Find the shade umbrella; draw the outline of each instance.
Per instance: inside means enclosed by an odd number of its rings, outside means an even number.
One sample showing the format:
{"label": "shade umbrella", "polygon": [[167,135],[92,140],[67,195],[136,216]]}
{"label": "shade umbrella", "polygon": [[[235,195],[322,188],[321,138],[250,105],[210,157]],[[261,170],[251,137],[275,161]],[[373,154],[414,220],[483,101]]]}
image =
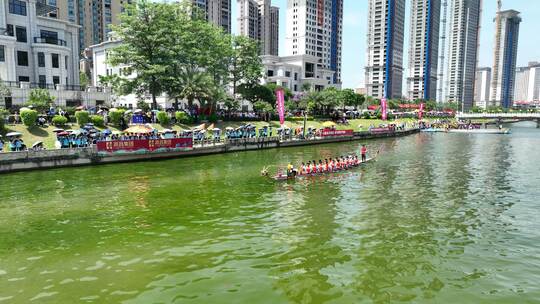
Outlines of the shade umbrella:
{"label": "shade umbrella", "polygon": [[200,125],[192,129],[195,130],[204,130],[206,126],[204,123]]}
{"label": "shade umbrella", "polygon": [[232,127],[226,127],[226,131],[227,130],[231,131],[235,129]]}
{"label": "shade umbrella", "polygon": [[161,133],[173,133],[174,131],[170,129],[165,129],[161,130]]}
{"label": "shade umbrella", "polygon": [[103,110],[101,109],[97,111],[97,114],[99,114],[103,113]]}
{"label": "shade umbrella", "polygon": [[137,109],[133,111],[133,113],[138,114],[142,113],[143,111],[141,109]]}
{"label": "shade umbrella", "polygon": [[19,112],[30,110],[32,109],[29,107],[23,107],[19,109]]}
{"label": "shade umbrella", "polygon": [[130,114],[134,111],[130,110],[128,110],[124,112],[124,115]]}
{"label": "shade umbrella", "polygon": [[75,108],[77,109],[75,110],[83,110],[87,108],[84,106],[79,106]]}
{"label": "shade umbrella", "polygon": [[216,131],[220,131],[222,130],[218,128],[214,128],[211,130]]}
{"label": "shade umbrella", "polygon": [[147,134],[153,132],[153,129],[148,127],[149,126],[141,125],[137,125],[130,127],[122,132],[126,133],[145,134]]}
{"label": "shade umbrella", "polygon": [[82,132],[79,130],[74,130],[70,133],[73,135],[80,135]]}
{"label": "shade umbrella", "polygon": [[64,132],[57,133],[57,136],[67,136],[71,134],[69,133],[64,131]]}
{"label": "shade umbrella", "polygon": [[39,141],[35,142],[32,146],[32,148],[34,148],[39,145],[42,145],[44,143],[42,141]]}
{"label": "shade umbrella", "polygon": [[326,128],[335,126],[337,125],[333,122],[331,121],[327,121],[322,124],[323,126],[324,127],[328,127]]}
{"label": "shade umbrella", "polygon": [[6,136],[7,137],[15,137],[23,135],[19,132],[9,132],[11,133],[7,133]]}
{"label": "shade umbrella", "polygon": [[108,135],[106,134],[110,134],[113,132],[109,129],[106,129],[102,131],[102,134]]}
{"label": "shade umbrella", "polygon": [[56,128],[52,131],[55,133],[64,132],[64,129]]}

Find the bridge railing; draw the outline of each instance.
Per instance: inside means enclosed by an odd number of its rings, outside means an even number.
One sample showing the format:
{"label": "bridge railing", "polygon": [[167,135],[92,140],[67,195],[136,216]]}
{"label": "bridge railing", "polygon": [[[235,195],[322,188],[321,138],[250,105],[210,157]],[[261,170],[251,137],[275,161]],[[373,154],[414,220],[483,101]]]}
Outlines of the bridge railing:
{"label": "bridge railing", "polygon": [[465,118],[469,119],[480,118],[490,118],[494,119],[499,118],[529,118],[540,119],[540,113],[459,113],[455,115],[458,118]]}

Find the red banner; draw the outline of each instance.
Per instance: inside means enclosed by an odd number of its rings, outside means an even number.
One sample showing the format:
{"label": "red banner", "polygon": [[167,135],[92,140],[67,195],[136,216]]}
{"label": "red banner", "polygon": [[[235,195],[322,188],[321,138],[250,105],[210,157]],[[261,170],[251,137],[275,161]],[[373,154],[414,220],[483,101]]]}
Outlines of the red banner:
{"label": "red banner", "polygon": [[352,130],[322,130],[321,135],[323,137],[333,137],[348,136],[352,136],[354,135],[354,131]]}
{"label": "red banner", "polygon": [[420,106],[418,114],[418,119],[421,120],[422,120],[424,108],[424,103],[420,103]]}
{"label": "red banner", "polygon": [[279,89],[277,90],[276,91],[276,99],[277,97],[276,104],[276,108],[279,115],[280,123],[282,125],[283,125],[285,121],[285,116],[284,118],[285,113],[284,102],[284,91],[283,89]]}
{"label": "red banner", "polygon": [[382,120],[387,120],[387,102],[385,98],[384,98],[382,99],[381,100],[381,110]]}
{"label": "red banner", "polygon": [[98,152],[116,152],[120,151],[125,152],[146,151],[151,152],[163,149],[164,151],[189,149],[193,147],[193,142],[192,138],[174,138],[170,139],[162,139],[140,140],[127,140],[105,141],[101,141],[97,142],[97,146]]}

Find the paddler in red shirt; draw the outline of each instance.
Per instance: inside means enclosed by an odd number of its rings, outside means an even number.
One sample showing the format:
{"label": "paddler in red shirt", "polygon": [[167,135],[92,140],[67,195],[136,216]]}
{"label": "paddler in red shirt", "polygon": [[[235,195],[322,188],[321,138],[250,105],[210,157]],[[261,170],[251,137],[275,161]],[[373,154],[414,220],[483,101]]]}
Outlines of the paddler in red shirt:
{"label": "paddler in red shirt", "polygon": [[366,162],[367,158],[366,157],[367,153],[367,149],[366,145],[362,145],[361,152],[361,160],[362,162]]}

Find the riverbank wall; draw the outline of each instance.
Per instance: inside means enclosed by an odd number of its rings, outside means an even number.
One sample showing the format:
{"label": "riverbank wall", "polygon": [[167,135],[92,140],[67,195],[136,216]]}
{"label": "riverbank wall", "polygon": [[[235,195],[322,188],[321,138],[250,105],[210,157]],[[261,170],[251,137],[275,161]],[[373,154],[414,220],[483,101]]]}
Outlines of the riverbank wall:
{"label": "riverbank wall", "polygon": [[277,137],[244,139],[221,142],[211,142],[195,145],[193,149],[182,151],[139,154],[135,153],[117,154],[100,154],[95,147],[33,151],[0,153],[0,174],[21,171],[93,165],[127,162],[158,160],[173,158],[189,157],[245,151],[313,145],[382,138],[406,136],[419,132],[418,128],[409,130],[383,133],[355,132],[353,136],[331,137],[306,140],[281,140]]}

